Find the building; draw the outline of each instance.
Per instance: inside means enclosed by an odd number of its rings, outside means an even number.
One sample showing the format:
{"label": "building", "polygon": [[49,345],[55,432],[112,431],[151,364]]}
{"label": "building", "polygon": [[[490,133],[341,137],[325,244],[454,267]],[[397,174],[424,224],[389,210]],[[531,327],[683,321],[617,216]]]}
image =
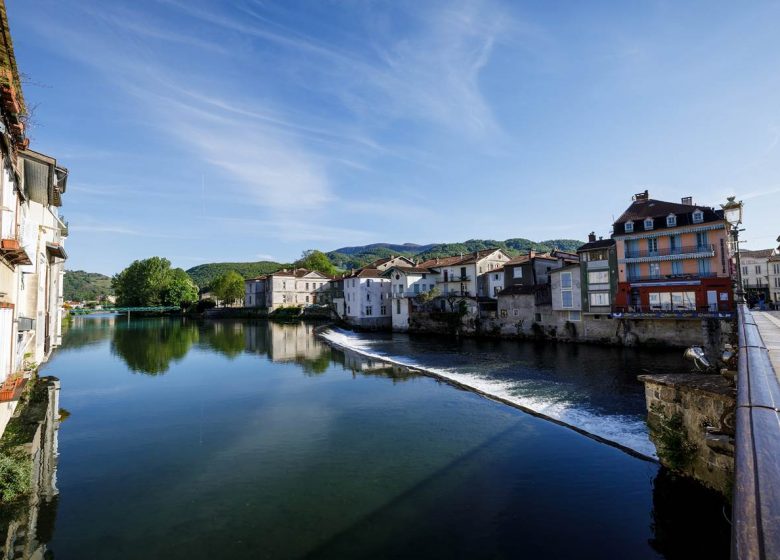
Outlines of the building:
{"label": "building", "polygon": [[490,273],[497,274],[511,258],[500,249],[487,249],[463,255],[430,259],[415,266],[424,269],[434,269],[438,271],[437,288],[441,295],[457,294],[462,297],[483,298],[495,298],[496,294],[491,291]]}
{"label": "building", "polygon": [[761,250],[740,250],[740,257],[743,287],[747,301],[752,302],[758,301],[763,293],[765,301],[770,301],[770,283],[769,276],[770,270],[769,259],[774,254],[774,249],[765,249]]}
{"label": "building", "polygon": [[346,275],[343,279],[345,306],[344,318],[349,324],[357,327],[373,329],[388,329],[392,327],[391,302],[391,279],[382,274],[390,268],[401,266],[414,266],[413,262],[405,257],[390,257],[380,259]]}
{"label": "building", "polygon": [[301,268],[285,269],[266,275],[245,280],[245,304],[249,307],[267,308],[271,312],[281,307],[304,307],[310,305],[328,305],[330,301],[330,284],[331,278],[319,272]]}
{"label": "building", "polygon": [[[778,246],[768,260],[768,269],[769,271],[768,280],[770,287],[770,301],[773,302],[775,309],[780,309],[780,244]],[[780,243],[780,237],[776,240]]]}
{"label": "building", "polygon": [[541,253],[532,250],[526,254],[515,257],[504,264],[504,287],[507,288],[514,285],[533,286],[549,284],[549,273],[555,269],[578,262],[577,255],[563,252]]}
{"label": "building", "polygon": [[582,319],[582,304],[581,281],[580,264],[571,264],[564,267],[555,269],[550,272],[550,279],[551,307],[556,325],[564,326],[570,322],[580,323]]}
{"label": "building", "polygon": [[31,371],[49,358],[52,350],[60,344],[63,297],[62,292],[65,254],[64,243],[69,229],[59,214],[69,172],[53,158],[29,149],[29,140],[25,136],[25,104],[7,21],[4,3],[0,2],[0,150],[2,171],[0,175],[0,435],[15,408],[25,380]]}
{"label": "building", "polygon": [[618,285],[618,270],[616,246],[615,240],[611,238],[605,239],[601,238],[597,239],[595,233],[591,231],[588,243],[578,248],[577,253],[580,259],[581,287],[582,300],[581,305],[582,312],[586,315],[608,316],[611,312]]}
{"label": "building", "polygon": [[440,293],[436,287],[440,275],[439,270],[417,266],[394,265],[383,271],[382,276],[390,280],[391,300],[391,313],[392,327],[394,331],[408,331],[412,314],[421,307],[428,298],[426,296],[436,296]]}
{"label": "building", "polygon": [[616,243],[618,266],[618,286],[613,311],[621,316],[664,313],[672,315],[703,316],[734,312],[729,252],[727,247],[728,231],[722,210],[695,204],[689,196],[678,203],[650,199],[648,191],[635,195],[631,204],[614,224],[613,238]]}

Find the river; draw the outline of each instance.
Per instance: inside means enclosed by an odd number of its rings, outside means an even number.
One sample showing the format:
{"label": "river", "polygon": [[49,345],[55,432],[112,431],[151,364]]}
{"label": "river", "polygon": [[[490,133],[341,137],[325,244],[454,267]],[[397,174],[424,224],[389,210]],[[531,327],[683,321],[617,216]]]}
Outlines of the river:
{"label": "river", "polygon": [[644,401],[637,373],[684,369],[679,353],[504,341],[451,341],[395,335],[355,335],[331,329],[325,336],[357,351],[339,351],[315,336],[311,324],[284,325],[247,321],[198,322],[184,319],[132,319],[110,316],[72,318],[61,347],[40,373],[61,379],[60,405],[66,412],[58,428],[57,500],[38,524],[46,548],[60,559],[369,558],[728,558],[729,527],[720,498],[660,469],[658,465],[507,404],[367,356],[376,356],[430,370],[642,453],[652,454],[642,423]]}

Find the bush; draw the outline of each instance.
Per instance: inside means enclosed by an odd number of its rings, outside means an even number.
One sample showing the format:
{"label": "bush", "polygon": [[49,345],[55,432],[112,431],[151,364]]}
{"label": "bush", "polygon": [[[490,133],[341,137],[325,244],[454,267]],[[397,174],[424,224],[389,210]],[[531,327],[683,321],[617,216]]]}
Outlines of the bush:
{"label": "bush", "polygon": [[0,457],[0,504],[5,503],[10,503],[27,494],[31,491],[32,483],[32,461],[30,456],[24,451],[20,449],[4,449]]}

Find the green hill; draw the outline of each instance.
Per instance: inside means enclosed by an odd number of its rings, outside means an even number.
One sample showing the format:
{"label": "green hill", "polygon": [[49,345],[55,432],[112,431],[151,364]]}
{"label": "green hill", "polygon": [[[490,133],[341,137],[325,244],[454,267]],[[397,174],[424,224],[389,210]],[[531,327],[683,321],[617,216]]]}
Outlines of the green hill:
{"label": "green hill", "polygon": [[92,273],[79,270],[80,271],[65,271],[63,282],[64,300],[86,301],[97,301],[103,296],[113,295],[110,277],[97,273]]}
{"label": "green hill", "polygon": [[186,271],[197,285],[200,289],[209,286],[211,282],[226,272],[232,270],[237,272],[245,278],[250,278],[277,271],[286,265],[270,261],[259,261],[257,262],[212,263],[203,264],[191,268]]}
{"label": "green hill", "polygon": [[554,249],[569,251],[574,251],[585,242],[577,240],[567,239],[556,239],[537,242],[519,237],[502,241],[474,239],[458,243],[449,243],[415,246],[410,244],[402,245],[395,245],[383,243],[368,245],[361,247],[350,247],[338,249],[327,254],[333,265],[343,269],[358,268],[377,259],[393,256],[403,256],[422,260],[460,254],[464,254],[494,247],[503,249],[506,253],[512,256],[532,250],[544,252]]}

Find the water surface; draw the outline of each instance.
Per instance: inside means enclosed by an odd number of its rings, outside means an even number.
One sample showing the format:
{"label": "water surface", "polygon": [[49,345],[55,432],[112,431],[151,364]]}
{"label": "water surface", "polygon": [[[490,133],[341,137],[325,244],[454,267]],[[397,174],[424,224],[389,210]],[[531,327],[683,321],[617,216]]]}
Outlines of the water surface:
{"label": "water surface", "polygon": [[[728,530],[718,498],[660,472],[658,466],[519,410],[435,380],[330,348],[312,335],[312,326],[241,322],[198,323],[179,319],[140,319],[75,317],[61,348],[41,373],[61,378],[61,406],[70,413],[59,429],[58,504],[47,525],[48,547],[57,559],[374,558],[659,558],[728,557]],[[592,413],[634,415],[639,404],[638,389],[627,379],[615,378],[594,369],[584,385],[573,381],[574,369],[560,364],[595,363],[599,348],[578,351],[558,344],[553,351],[519,345],[512,351],[495,343],[469,342],[444,352],[429,341],[408,339],[410,354],[477,371],[511,371],[515,361],[549,393],[560,380],[567,402],[588,402]],[[657,363],[651,354],[636,355],[642,368]],[[610,363],[611,350],[600,360]]]}

